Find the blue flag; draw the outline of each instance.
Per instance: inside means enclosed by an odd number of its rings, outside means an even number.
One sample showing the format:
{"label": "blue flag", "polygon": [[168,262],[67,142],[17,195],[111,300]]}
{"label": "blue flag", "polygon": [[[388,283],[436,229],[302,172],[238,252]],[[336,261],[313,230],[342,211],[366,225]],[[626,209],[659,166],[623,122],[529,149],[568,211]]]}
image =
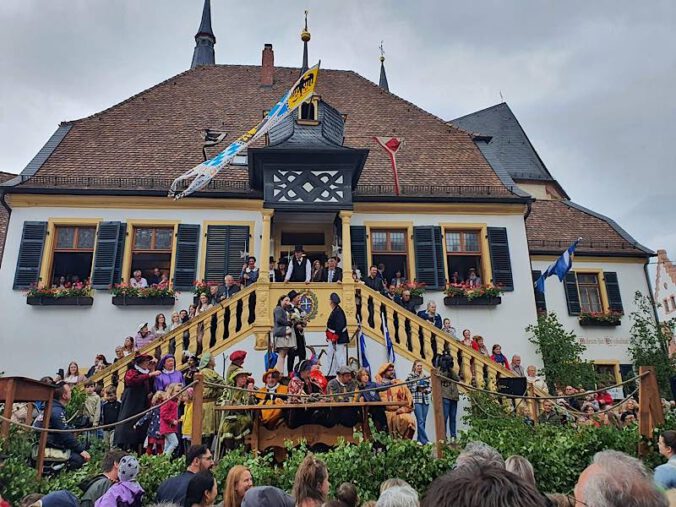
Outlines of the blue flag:
{"label": "blue flag", "polygon": [[360,325],[360,330],[359,343],[361,358],[361,366],[367,370],[368,370],[369,374],[371,373],[371,367],[366,355],[366,348],[365,337],[362,329]]}
{"label": "blue flag", "polygon": [[387,352],[388,361],[392,363],[396,362],[396,356],[394,350],[393,344],[391,338],[388,328],[386,319],[384,313],[381,313],[382,324],[383,328],[383,334],[385,339]]}
{"label": "blue flag", "polygon": [[545,293],[545,280],[550,276],[556,274],[561,282],[572,267],[573,257],[576,248],[581,238],[579,238],[552,264],[542,274],[535,283],[535,288],[538,292]]}

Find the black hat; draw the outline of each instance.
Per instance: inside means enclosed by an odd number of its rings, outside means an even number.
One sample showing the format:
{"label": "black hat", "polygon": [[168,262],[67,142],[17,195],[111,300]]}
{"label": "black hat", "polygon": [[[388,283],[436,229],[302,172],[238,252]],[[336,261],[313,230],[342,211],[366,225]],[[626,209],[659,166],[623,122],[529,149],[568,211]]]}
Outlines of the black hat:
{"label": "black hat", "polygon": [[284,256],[279,259],[278,264],[288,265],[288,260],[286,256]]}
{"label": "black hat", "polygon": [[275,261],[275,260],[274,256],[270,256],[269,258],[269,262],[272,263],[276,262]]}
{"label": "black hat", "polygon": [[302,245],[296,245],[294,249],[294,253],[297,252],[303,252],[304,254],[304,250]]}
{"label": "black hat", "polygon": [[288,294],[289,299],[292,300],[300,294],[296,291],[295,290],[291,290]]}
{"label": "black hat", "polygon": [[331,293],[330,296],[330,301],[333,303],[337,305],[340,304],[341,300],[338,294],[336,293]]}

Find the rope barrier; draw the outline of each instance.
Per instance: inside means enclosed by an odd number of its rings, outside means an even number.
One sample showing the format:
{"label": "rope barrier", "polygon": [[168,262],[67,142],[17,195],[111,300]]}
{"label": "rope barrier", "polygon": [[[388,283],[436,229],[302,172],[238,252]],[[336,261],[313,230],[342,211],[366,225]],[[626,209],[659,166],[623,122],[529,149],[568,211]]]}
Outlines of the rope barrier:
{"label": "rope barrier", "polygon": [[84,428],[76,428],[63,430],[47,428],[41,428],[32,426],[17,422],[0,415],[0,420],[22,428],[42,433],[44,432],[51,433],[80,433],[92,431],[100,429],[106,429],[127,423],[138,419],[151,411],[160,407],[179,396],[189,388],[195,385],[199,381],[193,381],[192,383],[182,388],[179,392],[163,401],[162,403],[155,405],[143,411],[118,422]]}

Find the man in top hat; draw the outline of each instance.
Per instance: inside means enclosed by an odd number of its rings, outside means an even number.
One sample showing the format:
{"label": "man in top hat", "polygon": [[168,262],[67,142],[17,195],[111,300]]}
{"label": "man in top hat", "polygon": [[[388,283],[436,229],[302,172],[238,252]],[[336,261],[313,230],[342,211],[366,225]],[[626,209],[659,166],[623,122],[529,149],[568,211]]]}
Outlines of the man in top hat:
{"label": "man in top hat", "polygon": [[346,315],[340,305],[340,297],[335,293],[331,293],[330,298],[331,313],[327,321],[327,326],[326,335],[328,343],[327,355],[328,367],[327,376],[335,375],[339,367],[347,365],[347,349],[349,342],[349,335],[347,329]]}
{"label": "man in top hat", "polygon": [[308,258],[304,255],[305,253],[302,245],[295,245],[294,254],[290,262],[285,278],[285,282],[301,282],[310,283],[311,279],[311,264]]}
{"label": "man in top hat", "polygon": [[228,367],[226,371],[225,378],[228,379],[233,372],[238,369],[242,368],[247,355],[247,351],[237,350],[231,353],[229,357],[231,363]]}
{"label": "man in top hat", "polygon": [[[337,376],[328,382],[327,390],[330,402],[347,402],[358,401],[358,385],[354,378],[354,373],[348,366],[342,366],[337,369]],[[359,414],[356,407],[334,408],[333,410],[335,419],[337,423],[347,427],[354,427],[359,419]]]}
{"label": "man in top hat", "polygon": [[156,339],[156,335],[148,328],[148,322],[139,324],[137,328],[137,333],[134,340],[135,347],[138,351]]}
{"label": "man in top hat", "polygon": [[296,347],[289,350],[287,358],[287,367],[289,372],[293,371],[296,360],[302,361],[306,359],[306,343],[304,335],[304,330],[307,325],[307,315],[300,307],[302,293],[292,290],[287,294],[291,303],[291,307],[288,311],[294,335],[296,339]]}
{"label": "man in top hat", "polygon": [[[285,405],[288,391],[287,386],[280,384],[281,373],[275,368],[270,368],[265,373],[262,378],[264,385],[255,396],[260,400],[259,405]],[[280,408],[276,409],[262,410],[260,418],[262,424],[270,429],[274,429],[282,419],[284,411]]]}

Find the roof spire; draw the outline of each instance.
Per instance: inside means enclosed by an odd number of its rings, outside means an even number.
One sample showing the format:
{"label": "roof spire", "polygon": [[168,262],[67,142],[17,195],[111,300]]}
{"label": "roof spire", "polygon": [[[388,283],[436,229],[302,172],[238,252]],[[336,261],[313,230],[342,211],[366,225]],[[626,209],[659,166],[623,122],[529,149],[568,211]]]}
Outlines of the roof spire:
{"label": "roof spire", "polygon": [[389,87],[388,83],[385,69],[384,64],[385,58],[384,54],[385,54],[383,46],[383,42],[382,40],[379,47],[381,55],[380,58],[381,66],[380,70],[379,87],[389,92]]}
{"label": "roof spire", "polygon": [[196,45],[194,51],[191,65],[191,69],[201,65],[215,65],[215,54],[214,47],[216,40],[211,24],[211,15],[210,0],[205,0],[204,3],[201,22],[197,33],[195,36]]}
{"label": "roof spire", "polygon": [[301,39],[304,45],[303,52],[303,58],[301,70],[301,74],[302,74],[309,69],[308,60],[308,42],[311,38],[311,34],[308,30],[307,21],[308,10],[305,10],[305,25],[303,30],[301,33]]}

